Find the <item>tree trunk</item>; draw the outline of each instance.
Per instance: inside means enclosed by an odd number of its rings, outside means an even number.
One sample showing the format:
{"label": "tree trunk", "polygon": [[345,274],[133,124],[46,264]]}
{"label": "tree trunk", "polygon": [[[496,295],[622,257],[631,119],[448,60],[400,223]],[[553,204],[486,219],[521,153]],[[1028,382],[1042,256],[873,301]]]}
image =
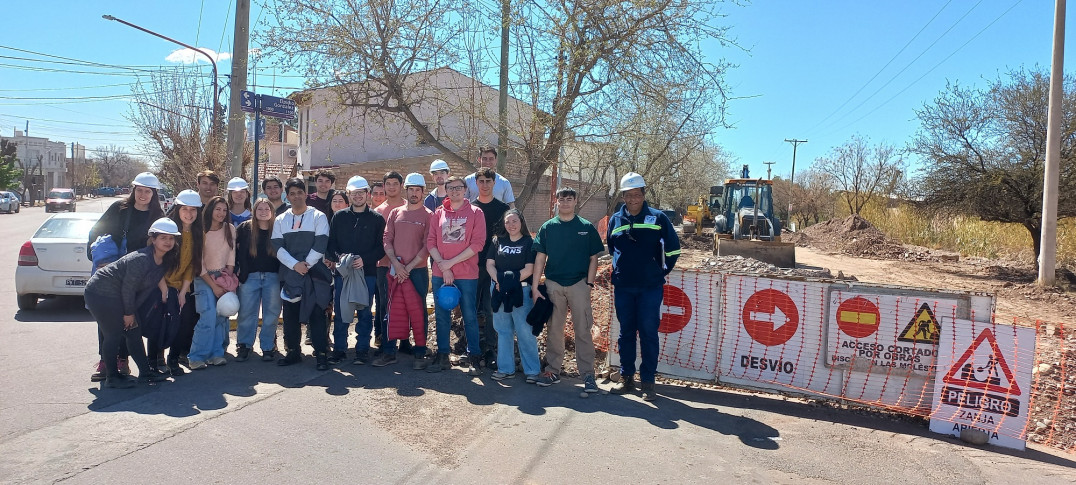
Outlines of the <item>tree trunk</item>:
{"label": "tree trunk", "polygon": [[1031,235],[1034,252],[1036,273],[1038,273],[1040,262],[1041,245],[1042,241],[1041,224],[1039,221],[1025,221],[1023,225],[1024,225]]}

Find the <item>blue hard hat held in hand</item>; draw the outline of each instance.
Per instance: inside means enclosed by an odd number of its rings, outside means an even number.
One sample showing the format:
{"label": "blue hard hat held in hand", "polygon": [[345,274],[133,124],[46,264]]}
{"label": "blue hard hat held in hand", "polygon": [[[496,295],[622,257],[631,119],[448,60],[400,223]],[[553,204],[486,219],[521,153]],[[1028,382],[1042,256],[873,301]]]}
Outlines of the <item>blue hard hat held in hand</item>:
{"label": "blue hard hat held in hand", "polygon": [[452,310],[459,305],[461,294],[457,287],[451,284],[447,284],[442,286],[435,291],[435,297],[437,305],[444,310]]}

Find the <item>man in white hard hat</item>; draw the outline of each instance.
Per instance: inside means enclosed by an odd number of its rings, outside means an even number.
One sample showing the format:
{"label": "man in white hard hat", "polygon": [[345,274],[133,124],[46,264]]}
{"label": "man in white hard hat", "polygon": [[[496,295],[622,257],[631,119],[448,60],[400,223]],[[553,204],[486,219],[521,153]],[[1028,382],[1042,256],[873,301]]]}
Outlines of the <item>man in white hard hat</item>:
{"label": "man in white hard hat", "polygon": [[[497,173],[493,189],[493,196],[506,204],[511,208],[515,208],[515,198],[512,186],[510,181]],[[491,146],[484,146],[479,149],[479,154],[478,163],[480,167],[495,169],[497,164],[497,152],[495,148]],[[478,196],[478,187],[476,179],[477,172],[466,177],[467,191],[466,198],[469,200],[475,200]]]}
{"label": "man in white hard hat", "polygon": [[619,189],[624,202],[623,207],[609,218],[607,240],[613,268],[611,281],[614,287],[614,304],[620,327],[618,342],[621,366],[621,381],[610,391],[615,394],[626,394],[635,390],[637,336],[642,358],[639,369],[643,400],[655,400],[655,376],[659,351],[658,331],[666,275],[673,269],[680,253],[679,239],[670,220],[662,211],[650,207],[645,200],[646,184],[641,175],[630,171],[622,178]]}
{"label": "man in white hard hat", "polygon": [[[369,300],[373,301],[377,285],[377,264],[385,255],[382,238],[385,228],[384,218],[369,205],[370,185],[364,177],[354,176],[349,179],[346,187],[350,206],[334,215],[330,229],[326,259],[334,263],[339,263],[344,255],[354,255],[352,269],[362,270]],[[349,327],[356,314],[344,315],[340,304],[342,280],[337,274],[334,278],[336,284],[335,293],[337,311],[334,318],[333,349],[329,356],[329,362],[334,365],[346,358]],[[352,363],[359,365],[369,363],[372,322],[371,306],[367,306],[357,312],[355,358]]]}
{"label": "man in white hard hat", "polygon": [[[593,224],[576,214],[577,195],[574,189],[565,187],[557,191],[557,215],[543,224],[534,239],[533,247],[536,252],[533,276],[535,282],[539,281],[544,272],[547,292],[554,309],[552,317],[547,327],[546,368],[535,383],[542,388],[561,382],[559,377],[564,361],[565,340],[564,336],[567,313],[571,309],[574,331],[575,346],[578,369],[583,379],[584,391],[588,393],[599,393],[594,376],[594,364],[595,352],[591,331],[593,321],[591,301],[591,291],[595,280],[599,254],[604,250],[598,231]],[[536,302],[542,297],[538,284],[532,286],[532,298]]]}
{"label": "man in white hard hat", "polygon": [[448,194],[444,187],[447,180],[451,175],[451,171],[449,165],[443,159],[437,159],[432,162],[429,170],[434,182],[435,188],[424,198],[423,205],[432,212],[441,205],[444,199]]}
{"label": "man in white hard hat", "polygon": [[[391,263],[393,271],[389,277],[394,278],[397,283],[411,283],[420,297],[422,321],[420,322],[421,334],[415,333],[416,345],[413,349],[415,359],[413,365],[414,371],[428,368],[426,356],[426,330],[427,326],[425,302],[429,287],[429,274],[427,270],[427,259],[429,254],[426,248],[426,241],[428,237],[431,211],[423,205],[423,195],[425,191],[425,180],[420,173],[409,173],[404,182],[406,198],[406,205],[392,209],[386,217],[383,241],[385,253]],[[396,363],[396,340],[389,340],[383,347],[383,354],[373,361],[374,366],[380,367]]]}

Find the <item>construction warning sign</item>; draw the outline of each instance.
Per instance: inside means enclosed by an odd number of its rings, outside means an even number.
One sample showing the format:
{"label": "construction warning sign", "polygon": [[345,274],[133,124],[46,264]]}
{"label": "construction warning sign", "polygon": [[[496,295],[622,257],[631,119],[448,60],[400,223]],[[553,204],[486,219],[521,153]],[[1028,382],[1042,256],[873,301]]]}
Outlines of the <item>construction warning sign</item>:
{"label": "construction warning sign", "polygon": [[957,316],[959,301],[954,297],[950,299],[940,297],[949,295],[935,295],[928,301],[922,296],[912,296],[850,292],[835,288],[831,290],[829,301],[830,309],[827,346],[827,366],[877,374],[881,379],[889,379],[892,374],[928,377],[934,376],[938,351],[937,341],[939,325],[935,316],[939,313],[953,319]]}
{"label": "construction warning sign", "polygon": [[933,311],[928,303],[924,302],[912,318],[901,332],[898,340],[904,342],[937,344],[940,332],[938,323]]}
{"label": "construction warning sign", "polygon": [[662,308],[658,332],[661,333],[675,333],[680,331],[686,327],[692,316],[692,307],[691,300],[685,292],[676,286],[665,284],[663,290]]}
{"label": "construction warning sign", "polygon": [[1011,448],[1024,449],[1029,398],[1036,339],[1035,328],[957,320],[943,320],[941,346],[954,349],[939,359],[938,376],[935,382],[935,410],[931,418],[930,429],[936,432],[958,436],[963,429],[974,428],[986,433],[992,443]]}

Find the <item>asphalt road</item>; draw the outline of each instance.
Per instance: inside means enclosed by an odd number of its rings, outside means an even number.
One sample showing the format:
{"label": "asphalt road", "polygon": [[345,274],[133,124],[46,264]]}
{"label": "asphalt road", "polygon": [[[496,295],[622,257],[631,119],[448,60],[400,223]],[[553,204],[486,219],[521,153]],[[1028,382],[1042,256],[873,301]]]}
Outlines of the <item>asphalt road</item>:
{"label": "asphalt road", "polygon": [[[325,482],[366,483],[773,483],[1076,483],[1074,457],[1037,447],[1021,452],[975,447],[928,432],[924,423],[860,412],[837,410],[792,400],[722,390],[659,386],[660,399],[653,403],[604,393],[581,399],[579,380],[567,379],[545,390],[513,379],[499,383],[487,377],[471,378],[456,369],[438,374],[411,371],[410,357],[402,356],[398,365],[378,369],[345,364],[328,372],[316,372],[312,359],[285,369],[256,359],[199,372],[164,383],[127,390],[102,389],[88,380],[96,359],[96,328],[78,297],[43,301],[34,312],[18,312],[11,278],[0,281],[0,482],[145,483]],[[0,217],[0,268],[12,276],[19,247],[47,216],[38,208]],[[103,210],[106,200],[80,203],[79,211]]]}

